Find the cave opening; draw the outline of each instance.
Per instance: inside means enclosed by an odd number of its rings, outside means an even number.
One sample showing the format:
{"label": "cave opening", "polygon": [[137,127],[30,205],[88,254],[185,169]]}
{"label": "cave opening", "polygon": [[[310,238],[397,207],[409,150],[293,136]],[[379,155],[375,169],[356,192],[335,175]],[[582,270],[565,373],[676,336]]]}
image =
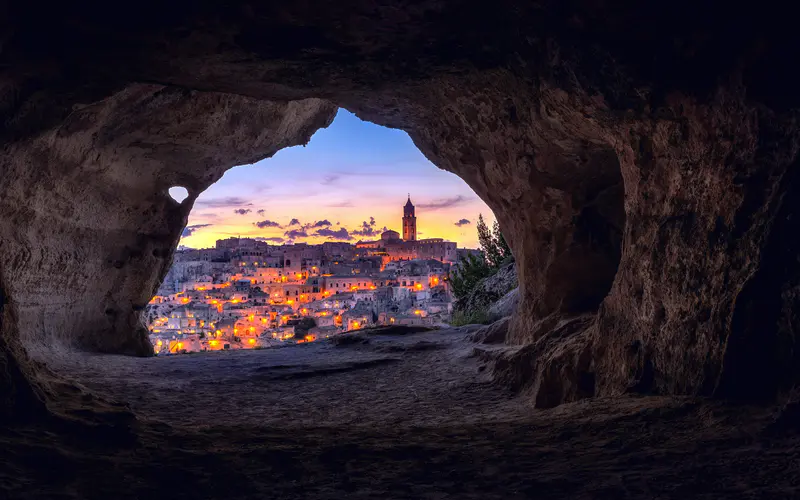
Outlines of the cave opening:
{"label": "cave opening", "polygon": [[174,186],[168,189],[169,196],[177,203],[180,204],[190,195],[188,191],[185,187],[181,186]]}
{"label": "cave opening", "polygon": [[[423,156],[405,132],[365,122],[341,108],[329,126],[316,132],[304,146],[284,148],[265,160],[228,169],[218,180],[189,199],[189,190],[177,185],[167,191],[184,214],[191,206],[170,266],[139,320],[156,357],[85,356],[78,352],[49,361],[62,373],[103,396],[127,402],[136,415],[198,427],[221,420],[242,425],[272,423],[277,424],[346,423],[354,410],[367,420],[382,417],[419,422],[439,418],[452,396],[441,396],[441,384],[458,384],[475,374],[455,373],[440,359],[453,351],[454,333],[445,332],[452,317],[454,301],[447,279],[461,258],[479,249],[478,216],[491,228],[495,219],[491,210],[461,178],[437,168]],[[447,418],[498,411],[498,405],[484,405],[485,387],[461,402],[463,410]],[[395,383],[408,371],[417,372],[400,388]],[[517,280],[513,278],[499,296],[511,291]],[[357,388],[346,380],[360,380]]]}

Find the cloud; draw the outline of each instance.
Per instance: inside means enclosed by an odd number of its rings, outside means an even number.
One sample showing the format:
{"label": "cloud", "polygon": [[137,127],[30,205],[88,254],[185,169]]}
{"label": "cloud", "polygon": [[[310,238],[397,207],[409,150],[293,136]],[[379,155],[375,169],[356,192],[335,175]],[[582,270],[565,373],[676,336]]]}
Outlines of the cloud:
{"label": "cloud", "polygon": [[183,231],[181,235],[182,238],[190,237],[193,233],[202,228],[211,226],[213,224],[201,224],[197,225],[187,226]]}
{"label": "cloud", "polygon": [[259,209],[258,211],[257,209],[257,214],[262,215],[264,215],[265,211],[264,209]]}
{"label": "cloud", "polygon": [[333,174],[329,175],[326,175],[323,179],[321,183],[321,184],[326,185],[330,185],[334,183],[338,180],[340,179],[341,175],[337,174]]}
{"label": "cloud", "polygon": [[308,237],[308,233],[303,229],[297,229],[295,230],[291,230],[284,233],[285,236],[289,239],[293,240],[299,238],[304,238]]}
{"label": "cloud", "polygon": [[342,227],[340,229],[334,230],[326,228],[317,230],[314,234],[318,236],[324,236],[330,239],[339,240],[343,240],[348,241],[353,239],[346,228]]}
{"label": "cloud", "polygon": [[326,219],[323,219],[325,220],[315,222],[311,227],[316,228],[330,226],[332,225],[331,222]]}
{"label": "cloud", "polygon": [[467,219],[460,219],[460,220],[454,223],[454,225],[460,227],[462,226],[471,224],[471,221]]}
{"label": "cloud", "polygon": [[261,229],[269,227],[282,228],[282,226],[278,223],[274,221],[268,220],[262,220],[264,221],[259,221],[254,223],[257,227],[262,228]]}
{"label": "cloud", "polygon": [[351,231],[351,234],[370,237],[379,235],[383,232],[388,230],[385,226],[380,229],[375,228],[376,223],[374,217],[370,217],[370,222],[363,221],[361,227],[358,229]]}
{"label": "cloud", "polygon": [[195,204],[195,206],[199,206],[213,208],[221,208],[241,206],[250,206],[254,205],[248,200],[240,197],[227,197],[223,198],[214,198],[206,200],[198,200]]}
{"label": "cloud", "polygon": [[293,218],[288,225],[289,226],[297,225],[301,225],[300,221],[296,218]]}
{"label": "cloud", "polygon": [[425,209],[431,211],[458,206],[462,205],[470,201],[468,198],[462,195],[457,195],[457,196],[449,198],[438,199],[430,203],[422,204],[417,205],[418,208]]}
{"label": "cloud", "polygon": [[335,203],[327,205],[327,207],[334,208],[349,208],[353,207],[353,203],[350,201],[343,201],[341,202]]}
{"label": "cloud", "polygon": [[234,213],[241,215],[245,215],[253,211],[250,209],[243,209],[241,208],[239,209],[234,210]]}
{"label": "cloud", "polygon": [[267,242],[282,243],[284,242],[283,238],[279,237],[256,237],[255,239],[259,241]]}

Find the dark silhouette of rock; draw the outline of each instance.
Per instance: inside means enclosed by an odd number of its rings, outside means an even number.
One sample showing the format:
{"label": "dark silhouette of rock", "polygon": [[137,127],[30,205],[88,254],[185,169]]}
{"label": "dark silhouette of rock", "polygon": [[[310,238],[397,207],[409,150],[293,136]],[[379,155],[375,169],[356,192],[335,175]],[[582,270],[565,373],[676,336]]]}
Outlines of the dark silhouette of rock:
{"label": "dark silhouette of rock", "polygon": [[[757,7],[686,2],[492,2],[388,2],[141,2],[119,14],[117,5],[19,4],[5,8],[0,25],[0,142],[0,288],[5,296],[0,344],[0,402],[6,415],[39,408],[67,408],[72,395],[60,390],[38,361],[74,349],[135,355],[150,354],[137,318],[166,269],[195,197],[232,166],[264,158],[285,147],[303,143],[342,106],[373,122],[405,130],[431,162],[462,177],[495,212],[517,261],[520,299],[506,341],[525,346],[498,373],[511,384],[533,387],[536,401],[547,407],[591,395],[614,396],[628,391],[771,400],[796,384],[800,232],[797,208],[798,95],[791,63],[800,53],[791,15]],[[165,193],[174,184],[188,188],[190,197],[178,206]]]}

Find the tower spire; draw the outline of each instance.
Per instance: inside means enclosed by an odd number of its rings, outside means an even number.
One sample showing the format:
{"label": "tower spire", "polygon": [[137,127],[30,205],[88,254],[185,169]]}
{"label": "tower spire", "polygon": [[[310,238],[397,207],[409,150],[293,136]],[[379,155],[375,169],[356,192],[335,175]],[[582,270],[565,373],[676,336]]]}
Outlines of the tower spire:
{"label": "tower spire", "polygon": [[410,193],[408,193],[408,200],[404,207],[403,226],[403,239],[406,241],[416,241],[416,225],[415,208],[410,199]]}

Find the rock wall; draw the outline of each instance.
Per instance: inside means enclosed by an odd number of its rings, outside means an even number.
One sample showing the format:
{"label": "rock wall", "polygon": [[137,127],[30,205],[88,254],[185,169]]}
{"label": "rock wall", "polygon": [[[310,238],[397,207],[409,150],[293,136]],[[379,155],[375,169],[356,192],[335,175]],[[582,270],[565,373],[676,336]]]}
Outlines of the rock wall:
{"label": "rock wall", "polygon": [[[478,282],[474,290],[466,297],[462,301],[458,301],[455,305],[455,309],[467,312],[483,311],[489,314],[489,309],[493,307],[501,299],[518,286],[518,280],[515,265],[513,262],[503,266],[493,275],[483,279]],[[512,311],[509,311],[505,316],[510,316]]]}
{"label": "rock wall", "polygon": [[[331,2],[204,2],[140,3],[124,17],[111,8],[58,4],[44,16],[34,6],[14,6],[1,22],[0,137],[4,150],[0,188],[0,282],[6,298],[0,355],[10,368],[0,381],[3,398],[39,373],[28,358],[54,346],[133,354],[149,352],[136,318],[164,272],[194,198],[231,166],[268,156],[281,148],[308,140],[313,131],[329,122],[337,104],[377,123],[406,130],[428,159],[463,178],[494,211],[515,255],[519,276],[519,305],[509,328],[508,342],[526,345],[498,374],[514,374],[514,384],[531,388],[539,405],[548,406],[582,397],[636,391],[770,398],[797,383],[798,230],[797,198],[798,100],[788,62],[798,59],[800,47],[789,15],[777,19],[758,9],[678,3],[524,2],[501,0],[488,7],[467,2],[363,1],[342,4]],[[190,199],[178,206],[165,195],[172,184],[189,187]]]}

